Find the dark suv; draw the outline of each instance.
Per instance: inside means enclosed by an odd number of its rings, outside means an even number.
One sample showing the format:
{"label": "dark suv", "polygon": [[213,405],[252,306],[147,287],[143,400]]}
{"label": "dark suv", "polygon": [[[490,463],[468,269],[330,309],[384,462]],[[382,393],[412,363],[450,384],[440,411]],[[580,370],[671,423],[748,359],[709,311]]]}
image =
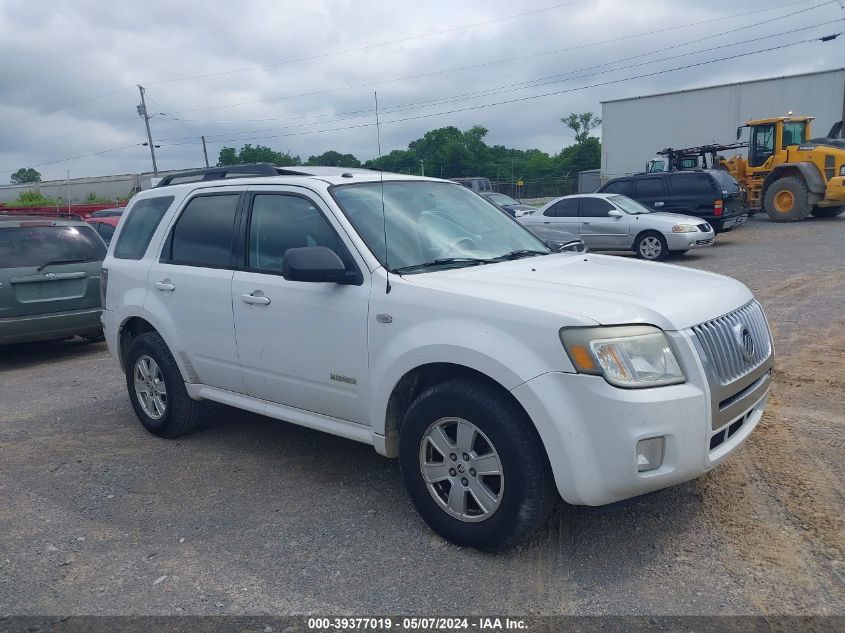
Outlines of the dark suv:
{"label": "dark suv", "polygon": [[627,196],[654,210],[700,217],[711,224],[716,232],[727,231],[746,222],[748,216],[742,204],[741,192],[737,181],[725,171],[710,169],[635,174],[610,180],[599,189],[598,193],[615,193]]}

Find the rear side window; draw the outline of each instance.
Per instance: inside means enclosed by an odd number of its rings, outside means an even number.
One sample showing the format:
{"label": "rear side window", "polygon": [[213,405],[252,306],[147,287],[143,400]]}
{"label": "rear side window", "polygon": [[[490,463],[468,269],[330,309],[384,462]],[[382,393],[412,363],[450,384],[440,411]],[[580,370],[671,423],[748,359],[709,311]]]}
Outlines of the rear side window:
{"label": "rear side window", "polygon": [[195,197],[187,205],[177,221],[171,236],[170,243],[169,263],[216,268],[232,268],[233,243],[235,230],[235,220],[240,194],[235,194],[213,195]]}
{"label": "rear side window", "polygon": [[106,247],[90,226],[56,226],[33,223],[27,226],[0,228],[0,267],[7,268],[37,267],[52,262],[85,262],[102,261],[106,254]]}
{"label": "rear side window", "polygon": [[607,217],[608,212],[614,207],[611,204],[604,200],[599,198],[583,198],[582,201],[581,213],[582,217],[590,217],[594,218],[601,217]]}
{"label": "rear side window", "polygon": [[647,178],[636,181],[636,198],[654,198],[665,197],[666,193],[665,186],[662,178]]}
{"label": "rear side window", "polygon": [[547,209],[544,213],[545,216],[556,217],[565,217],[574,218],[578,217],[578,209],[579,201],[575,198],[571,198],[569,199],[564,199],[559,201]]}
{"label": "rear side window", "polygon": [[123,228],[115,246],[114,253],[114,258],[140,260],[144,256],[151,239],[163,216],[174,200],[174,196],[162,196],[164,197],[149,198],[138,201],[133,207],[125,221]]}
{"label": "rear side window", "polygon": [[677,195],[712,195],[714,192],[714,187],[710,176],[702,173],[678,173],[670,175],[670,183],[673,193]]}
{"label": "rear side window", "polygon": [[606,184],[601,190],[602,193],[614,193],[633,197],[633,188],[630,180],[618,180],[616,181],[612,181]]}

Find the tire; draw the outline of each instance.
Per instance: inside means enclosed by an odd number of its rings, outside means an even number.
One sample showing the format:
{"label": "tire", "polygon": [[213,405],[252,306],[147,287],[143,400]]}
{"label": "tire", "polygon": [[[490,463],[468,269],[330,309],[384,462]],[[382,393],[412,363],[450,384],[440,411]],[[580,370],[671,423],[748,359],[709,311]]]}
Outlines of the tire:
{"label": "tire", "polygon": [[[132,406],[140,422],[150,433],[163,438],[173,438],[188,433],[196,427],[199,421],[200,404],[189,397],[180,371],[164,340],[157,333],[147,332],[140,335],[132,341],[126,357],[126,384]],[[164,390],[162,399],[146,398],[143,403],[138,389],[161,394],[161,384]],[[145,380],[140,365],[145,366],[149,377],[147,383],[136,389],[136,371],[141,381]]]}
{"label": "tire", "polygon": [[815,207],[812,212],[812,216],[820,218],[831,218],[839,216],[845,212],[845,206],[837,206],[835,207]]}
{"label": "tire", "polygon": [[650,261],[660,261],[665,260],[669,253],[667,241],[663,235],[655,231],[646,231],[637,237],[633,249],[637,257]]}
{"label": "tire", "polygon": [[[504,394],[493,388],[477,381],[457,379],[435,385],[423,392],[412,404],[403,420],[399,438],[400,463],[406,487],[419,514],[437,534],[454,544],[492,551],[508,548],[537,530],[547,518],[559,499],[544,448],[531,422],[520,408]],[[471,443],[459,440],[457,427],[475,432],[473,450],[465,450]],[[430,485],[423,476],[424,463],[429,463],[431,473],[444,478]],[[457,490],[455,507],[466,514],[458,519],[456,511],[447,509],[453,489]],[[436,449],[430,437],[437,437],[443,451]],[[480,474],[483,466],[500,474]],[[487,510],[475,499],[483,499]],[[461,439],[468,438],[472,434],[462,434]],[[446,434],[437,435],[441,428]]]}
{"label": "tire", "polygon": [[770,219],[775,222],[792,222],[804,220],[810,215],[812,208],[808,201],[808,190],[803,180],[798,177],[784,177],[769,185],[765,194],[763,208]]}

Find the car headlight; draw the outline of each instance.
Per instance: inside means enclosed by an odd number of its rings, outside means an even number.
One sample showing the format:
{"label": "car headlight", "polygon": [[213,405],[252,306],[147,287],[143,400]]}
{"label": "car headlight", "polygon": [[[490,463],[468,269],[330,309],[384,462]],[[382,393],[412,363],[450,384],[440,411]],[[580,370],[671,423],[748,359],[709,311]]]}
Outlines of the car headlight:
{"label": "car headlight", "polygon": [[642,388],[681,383],[686,380],[664,332],[655,326],[611,326],[590,328],[563,328],[560,332],[560,338],[573,364],[579,373],[602,375],[609,384],[624,388]]}
{"label": "car headlight", "polygon": [[680,224],[672,226],[672,231],[675,233],[684,233],[695,232],[698,230],[696,225],[686,224]]}
{"label": "car headlight", "polygon": [[844,164],[840,167],[839,174],[839,175],[845,177],[845,164]]}

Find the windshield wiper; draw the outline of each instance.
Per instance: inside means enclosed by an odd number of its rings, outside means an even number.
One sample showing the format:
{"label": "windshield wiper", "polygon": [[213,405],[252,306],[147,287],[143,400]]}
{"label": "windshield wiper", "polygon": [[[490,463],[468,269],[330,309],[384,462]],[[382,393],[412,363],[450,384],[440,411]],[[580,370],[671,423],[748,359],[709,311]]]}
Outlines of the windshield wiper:
{"label": "windshield wiper", "polygon": [[84,263],[87,260],[81,259],[70,259],[66,260],[53,260],[38,266],[36,270],[39,271],[43,270],[46,267],[50,265],[59,264]]}
{"label": "windshield wiper", "polygon": [[543,251],[527,249],[521,249],[519,250],[515,250],[497,257],[492,261],[505,260],[510,260],[539,255],[548,255],[549,251]]}
{"label": "windshield wiper", "polygon": [[466,257],[453,257],[449,258],[442,258],[427,262],[396,268],[390,271],[398,274],[453,264],[461,264],[474,265],[485,264],[497,261],[496,259],[489,259]]}

